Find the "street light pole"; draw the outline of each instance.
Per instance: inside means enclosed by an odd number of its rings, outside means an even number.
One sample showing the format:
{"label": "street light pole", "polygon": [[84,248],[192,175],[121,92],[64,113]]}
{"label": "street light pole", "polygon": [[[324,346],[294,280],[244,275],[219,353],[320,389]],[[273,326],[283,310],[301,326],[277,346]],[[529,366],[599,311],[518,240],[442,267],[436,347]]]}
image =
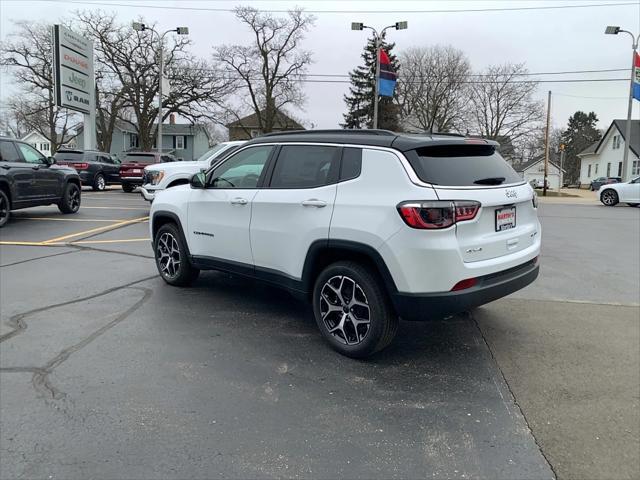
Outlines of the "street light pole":
{"label": "street light pole", "polygon": [[621,177],[623,182],[628,179],[628,168],[631,137],[631,127],[633,104],[634,77],[635,69],[635,58],[637,53],[640,36],[640,32],[636,37],[631,31],[624,30],[617,26],[607,26],[604,34],[611,34],[616,35],[621,32],[629,34],[632,39],[632,54],[631,73],[628,102],[627,119],[625,129],[625,145],[623,157]]}
{"label": "street light pole", "polygon": [[408,24],[405,20],[386,27],[379,34],[375,28],[367,26],[360,22],[352,22],[351,27],[352,30],[359,30],[368,29],[372,30],[374,34],[375,50],[375,69],[374,88],[373,123],[372,128],[377,130],[378,126],[379,98],[379,86],[380,64],[380,52],[385,31],[390,28],[394,28],[398,30],[408,29]]}
{"label": "street light pole", "polygon": [[162,133],[163,111],[163,90],[164,68],[164,63],[163,44],[165,35],[171,32],[175,32],[179,35],[187,35],[189,31],[188,27],[178,27],[174,29],[170,29],[166,31],[161,35],[153,28],[138,22],[134,22],[133,25],[134,30],[139,31],[149,30],[157,35],[159,44],[158,50],[159,76],[158,92],[159,96],[158,101],[158,116],[157,139],[157,149],[158,153],[162,153]]}

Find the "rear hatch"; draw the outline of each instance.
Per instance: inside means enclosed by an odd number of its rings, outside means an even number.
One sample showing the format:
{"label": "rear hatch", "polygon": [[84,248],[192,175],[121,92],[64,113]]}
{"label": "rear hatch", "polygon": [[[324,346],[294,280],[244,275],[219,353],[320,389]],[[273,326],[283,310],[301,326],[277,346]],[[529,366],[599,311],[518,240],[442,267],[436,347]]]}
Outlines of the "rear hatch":
{"label": "rear hatch", "polygon": [[152,153],[128,153],[124,158],[120,167],[120,176],[129,178],[134,177],[138,177],[142,178],[145,166],[156,163],[159,163],[155,160],[159,157]]}
{"label": "rear hatch", "polygon": [[490,259],[514,253],[531,246],[539,233],[536,209],[533,202],[534,192],[498,153],[495,145],[487,143],[460,143],[422,147],[405,153],[417,175],[422,181],[432,184],[440,200],[479,202],[480,207],[474,219],[456,222],[456,237],[460,254],[466,263]]}
{"label": "rear hatch", "polygon": [[71,167],[77,170],[84,170],[88,168],[88,163],[85,157],[84,152],[80,151],[66,151],[62,150],[57,152],[54,156],[56,160],[56,164]]}

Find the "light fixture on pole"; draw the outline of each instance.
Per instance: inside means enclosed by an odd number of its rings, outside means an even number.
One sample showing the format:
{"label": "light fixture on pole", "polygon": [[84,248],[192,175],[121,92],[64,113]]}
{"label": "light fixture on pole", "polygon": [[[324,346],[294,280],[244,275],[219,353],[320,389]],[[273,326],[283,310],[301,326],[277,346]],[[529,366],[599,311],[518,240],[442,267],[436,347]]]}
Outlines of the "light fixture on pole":
{"label": "light fixture on pole", "polygon": [[636,37],[632,32],[625,30],[618,26],[607,26],[605,30],[605,34],[616,35],[622,32],[630,35],[632,39],[632,60],[630,86],[629,92],[627,118],[625,132],[625,145],[623,157],[621,177],[623,182],[628,179],[628,162],[631,139],[631,121],[633,105],[634,91],[634,83],[635,65],[640,34]]}
{"label": "light fixture on pole", "polygon": [[158,118],[157,141],[157,150],[160,154],[162,151],[162,139],[163,93],[164,69],[163,41],[166,34],[173,32],[177,33],[179,35],[189,35],[189,27],[177,27],[166,31],[161,35],[152,27],[147,27],[144,23],[136,22],[132,22],[132,28],[136,31],[144,31],[148,30],[157,35],[159,44],[158,49],[159,64],[158,95]]}
{"label": "light fixture on pole", "polygon": [[390,28],[394,28],[397,30],[403,30],[408,28],[408,21],[401,21],[383,28],[379,35],[375,28],[367,26],[360,22],[351,22],[351,30],[359,30],[368,29],[372,30],[374,34],[376,63],[375,66],[374,95],[373,129],[377,129],[378,125],[378,114],[379,92],[380,60],[380,51],[383,37],[386,30]]}

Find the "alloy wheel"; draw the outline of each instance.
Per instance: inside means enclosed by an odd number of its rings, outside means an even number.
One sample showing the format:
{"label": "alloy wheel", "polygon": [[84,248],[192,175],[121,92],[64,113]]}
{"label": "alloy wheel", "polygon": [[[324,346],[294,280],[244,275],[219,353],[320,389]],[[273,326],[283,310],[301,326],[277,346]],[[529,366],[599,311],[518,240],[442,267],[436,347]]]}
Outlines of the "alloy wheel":
{"label": "alloy wheel", "polygon": [[616,202],[616,194],[612,190],[608,190],[602,193],[602,200],[605,205],[610,206],[615,204]]}
{"label": "alloy wheel", "polygon": [[8,218],[9,214],[9,206],[5,199],[5,195],[1,195],[0,198],[0,225],[4,223],[5,219]]}
{"label": "alloy wheel", "polygon": [[320,291],[320,313],[324,324],[330,334],[343,344],[351,346],[361,343],[365,338],[370,328],[371,314],[368,302],[363,290],[356,281],[347,276],[334,276],[325,283]]}
{"label": "alloy wheel", "polygon": [[105,180],[103,176],[98,176],[96,183],[97,189],[100,191],[104,190],[106,185]]}
{"label": "alloy wheel", "polygon": [[69,194],[68,204],[70,209],[75,212],[79,209],[80,205],[80,192],[78,188],[72,188]]}
{"label": "alloy wheel", "polygon": [[170,279],[175,278],[179,271],[181,259],[178,243],[175,237],[170,233],[164,231],[158,240],[156,250],[156,254],[161,274]]}

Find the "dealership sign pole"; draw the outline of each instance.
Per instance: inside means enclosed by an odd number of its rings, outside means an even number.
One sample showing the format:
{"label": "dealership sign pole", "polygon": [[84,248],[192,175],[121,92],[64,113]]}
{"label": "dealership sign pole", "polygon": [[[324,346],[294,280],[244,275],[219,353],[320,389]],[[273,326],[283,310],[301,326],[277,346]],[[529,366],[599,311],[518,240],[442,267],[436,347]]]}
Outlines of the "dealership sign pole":
{"label": "dealership sign pole", "polygon": [[55,102],[57,106],[74,110],[83,113],[84,118],[83,127],[83,143],[84,149],[94,149],[96,144],[96,109],[95,86],[93,42],[60,25],[54,25],[52,30],[53,50],[53,69],[55,89]]}

